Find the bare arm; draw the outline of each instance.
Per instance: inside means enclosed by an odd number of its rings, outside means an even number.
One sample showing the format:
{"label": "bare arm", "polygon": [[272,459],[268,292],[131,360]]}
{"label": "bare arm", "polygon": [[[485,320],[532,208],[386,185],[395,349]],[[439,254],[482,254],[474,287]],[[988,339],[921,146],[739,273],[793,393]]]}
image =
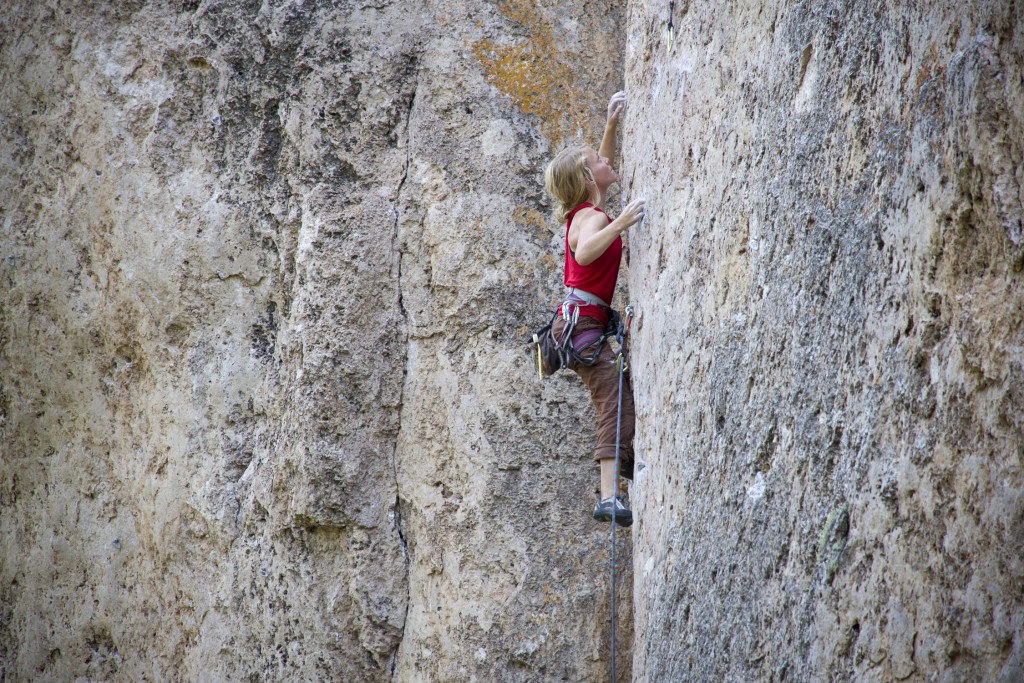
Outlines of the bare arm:
{"label": "bare arm", "polygon": [[584,210],[577,229],[571,230],[569,237],[570,247],[575,251],[575,260],[582,266],[588,265],[601,256],[620,234],[640,220],[643,216],[645,200],[639,199],[631,202],[615,220],[609,221],[607,216],[601,212],[591,209]]}
{"label": "bare arm", "polygon": [[624,92],[620,91],[613,95],[608,106],[608,112],[606,125],[601,144],[598,152],[600,156],[607,158],[609,163],[614,166],[615,162],[616,146],[616,135],[617,127],[620,115],[625,104],[626,97]]}

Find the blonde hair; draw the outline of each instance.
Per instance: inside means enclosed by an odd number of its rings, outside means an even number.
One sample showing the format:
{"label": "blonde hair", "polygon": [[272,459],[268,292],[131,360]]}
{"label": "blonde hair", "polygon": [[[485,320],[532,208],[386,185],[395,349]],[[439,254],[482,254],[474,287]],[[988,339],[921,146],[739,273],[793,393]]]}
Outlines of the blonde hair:
{"label": "blonde hair", "polygon": [[555,219],[562,223],[571,211],[578,205],[591,199],[590,191],[587,186],[587,181],[593,181],[593,175],[588,163],[588,147],[577,145],[563,150],[547,165],[544,175],[545,189],[557,203],[554,212]]}

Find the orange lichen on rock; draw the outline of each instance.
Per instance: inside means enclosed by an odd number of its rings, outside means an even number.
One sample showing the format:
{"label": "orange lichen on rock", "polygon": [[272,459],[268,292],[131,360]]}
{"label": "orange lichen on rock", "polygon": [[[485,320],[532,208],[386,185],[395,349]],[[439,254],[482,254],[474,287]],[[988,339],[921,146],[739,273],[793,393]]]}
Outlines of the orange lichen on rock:
{"label": "orange lichen on rock", "polygon": [[527,32],[527,39],[511,44],[498,43],[489,39],[476,40],[472,46],[472,52],[483,66],[487,81],[509,97],[524,113],[536,116],[540,119],[540,130],[557,146],[565,137],[577,134],[584,128],[586,121],[568,103],[585,101],[583,90],[577,85],[571,64],[571,56],[557,47],[552,26],[542,15],[535,0],[505,0],[498,7],[499,12],[508,19],[522,26]]}
{"label": "orange lichen on rock", "polygon": [[520,206],[513,211],[513,220],[518,224],[532,229],[541,235],[545,236],[549,235],[554,231],[549,219],[535,209],[525,206]]}
{"label": "orange lichen on rock", "polygon": [[918,92],[924,84],[933,79],[937,79],[940,81],[945,81],[946,69],[940,58],[936,44],[932,42],[918,73],[915,85]]}

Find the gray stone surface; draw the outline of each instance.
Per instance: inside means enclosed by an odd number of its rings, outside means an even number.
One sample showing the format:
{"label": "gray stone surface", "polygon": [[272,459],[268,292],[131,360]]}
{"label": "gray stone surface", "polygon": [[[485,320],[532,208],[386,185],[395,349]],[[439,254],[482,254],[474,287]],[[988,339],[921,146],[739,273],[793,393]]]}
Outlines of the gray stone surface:
{"label": "gray stone surface", "polygon": [[666,44],[667,3],[637,3],[631,3],[625,69],[631,102],[626,119],[626,189],[650,200],[647,220],[631,232],[631,291],[640,308],[633,354],[640,457],[648,462],[635,487],[635,681],[1024,681],[1024,420],[1024,234],[1022,230],[1024,170],[1024,8],[1013,2],[675,3],[675,45]]}
{"label": "gray stone surface", "polygon": [[0,11],[0,665],[1,680],[596,681],[609,674],[607,528],[589,521],[596,470],[586,457],[594,419],[572,374],[538,383],[522,344],[558,297],[562,238],[541,192],[541,168],[557,146],[584,131],[596,135],[626,54],[625,192],[650,199],[648,219],[630,231],[629,287],[639,311],[632,359],[639,420],[635,576],[629,531],[622,538],[619,680],[1019,681],[1024,660],[1024,421],[1024,299],[1022,7],[1019,3],[674,3],[675,44],[664,34],[669,3],[509,2],[7,2]]}
{"label": "gray stone surface", "polygon": [[[538,175],[555,142],[583,129],[599,134],[604,101],[619,87],[623,18],[616,5],[595,14],[584,1],[540,9],[532,2],[327,3],[7,2],[0,11],[0,306],[0,414],[4,448],[0,474],[0,677],[4,680],[549,680],[590,681],[607,675],[608,619],[606,536],[589,518],[597,472],[586,456],[592,428],[583,390],[570,375],[539,385],[522,350],[524,337],[558,296],[560,239],[547,218]],[[629,680],[629,566],[624,573],[621,680]],[[564,111],[564,93],[550,77],[572,67],[581,111]]]}

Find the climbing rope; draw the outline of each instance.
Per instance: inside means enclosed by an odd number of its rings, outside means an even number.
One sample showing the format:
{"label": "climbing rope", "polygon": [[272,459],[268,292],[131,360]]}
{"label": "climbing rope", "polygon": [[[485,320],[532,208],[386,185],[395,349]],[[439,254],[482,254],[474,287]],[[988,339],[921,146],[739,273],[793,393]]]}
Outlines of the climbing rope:
{"label": "climbing rope", "polygon": [[[619,489],[621,434],[623,375],[628,368],[624,353],[626,340],[634,313],[632,305],[627,305],[624,311],[625,320],[620,324],[617,337],[619,347],[616,361],[618,376],[618,398],[616,432],[614,475],[613,502],[617,497]],[[616,530],[617,524],[616,519],[617,507],[613,504],[613,508],[611,524],[611,682],[615,683],[616,679]]]}

